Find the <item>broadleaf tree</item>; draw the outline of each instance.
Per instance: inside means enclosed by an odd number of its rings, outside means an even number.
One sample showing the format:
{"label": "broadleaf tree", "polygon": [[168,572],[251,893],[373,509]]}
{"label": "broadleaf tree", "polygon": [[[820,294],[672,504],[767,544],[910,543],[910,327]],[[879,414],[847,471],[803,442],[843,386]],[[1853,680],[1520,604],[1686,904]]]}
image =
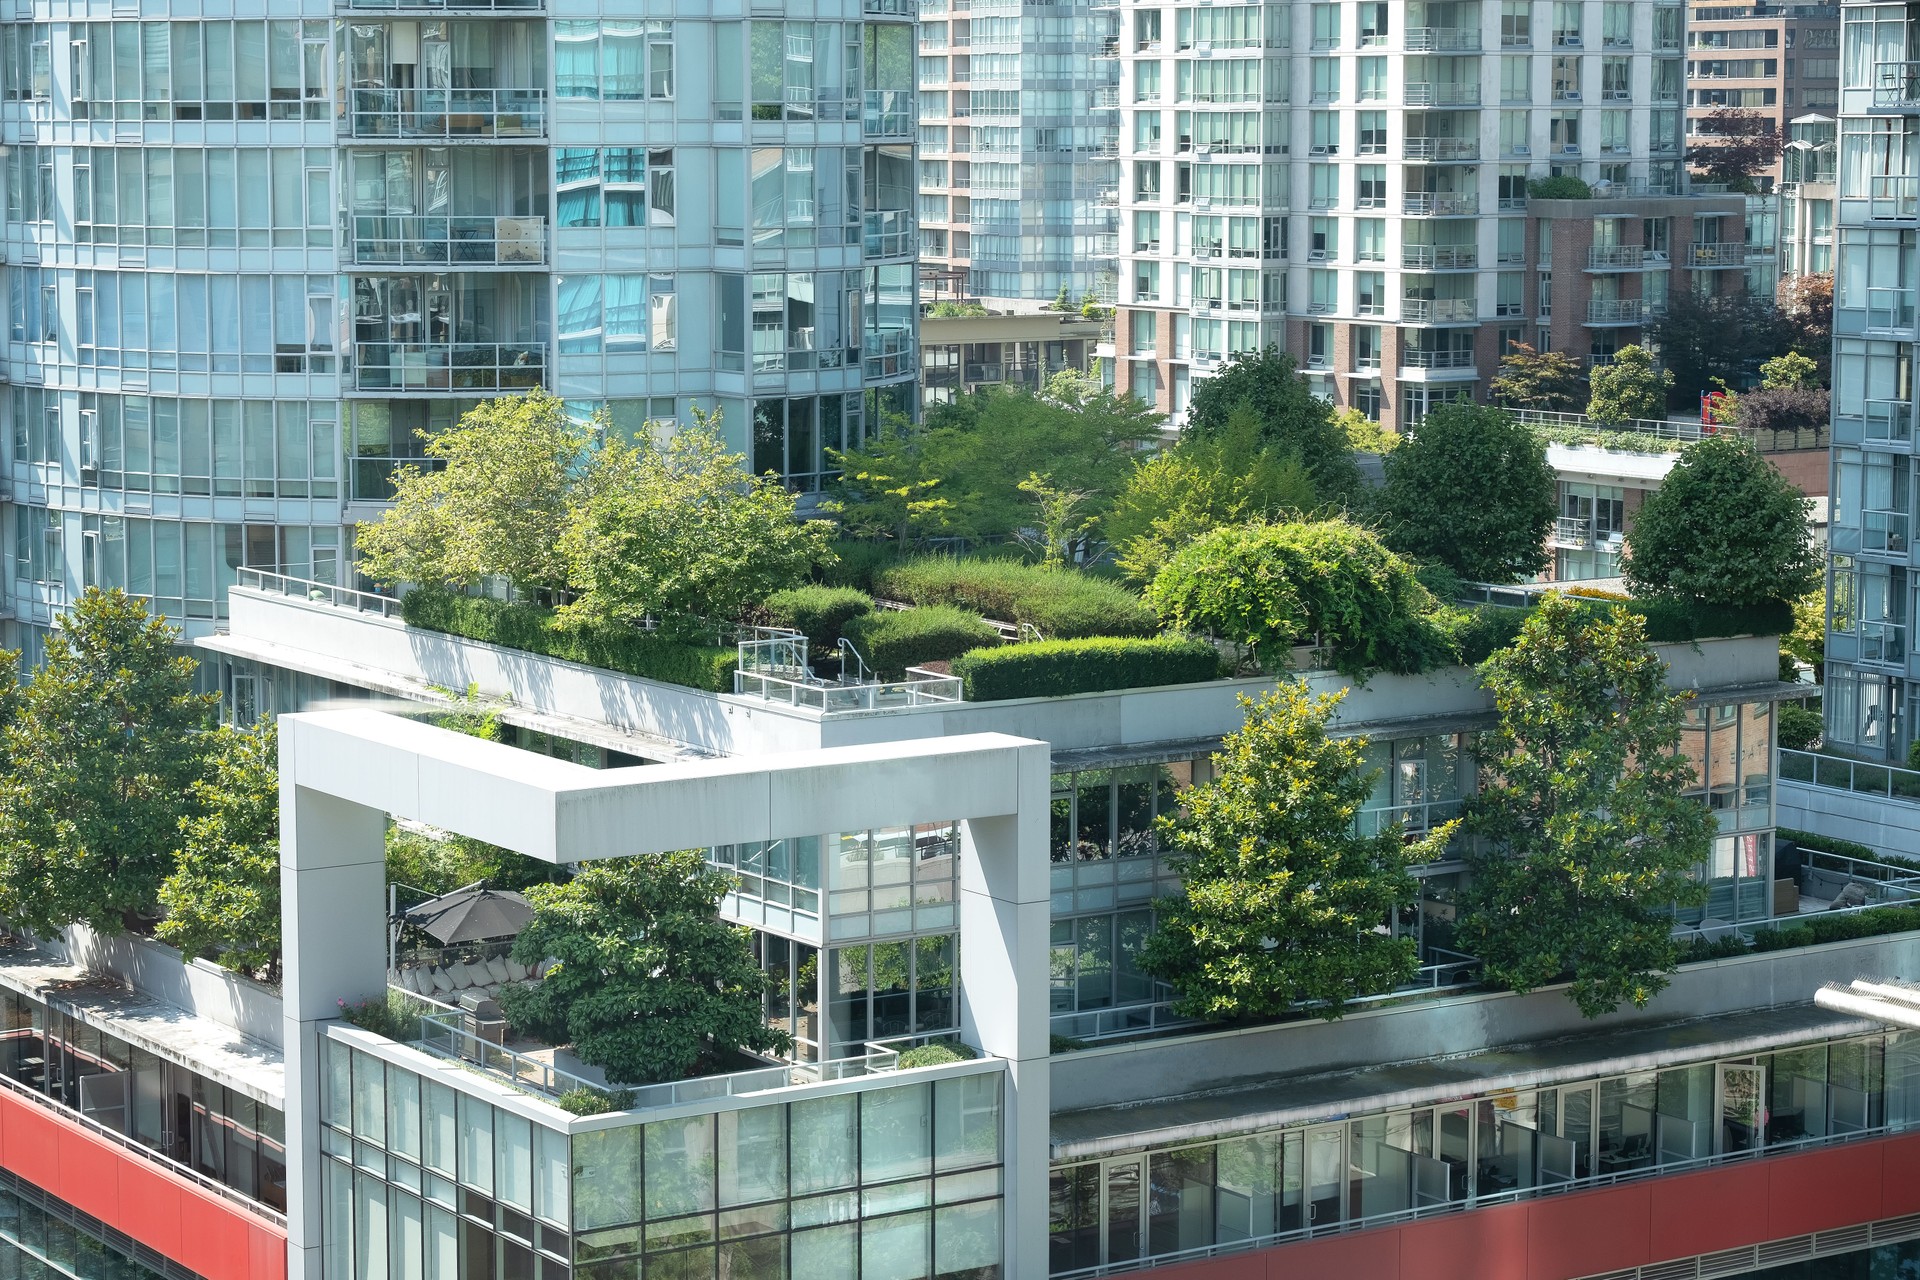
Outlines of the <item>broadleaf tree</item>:
{"label": "broadleaf tree", "polygon": [[77,922],[108,934],[143,925],[157,913],[160,885],[174,869],[181,820],[195,811],[194,786],[206,769],[206,727],[218,697],[194,693],[194,661],[178,652],[178,632],[150,614],[143,602],[120,591],[90,588],[47,636],[43,665],[27,686],[4,736],[7,767],[0,775],[0,916],[44,936]]}
{"label": "broadleaf tree", "polygon": [[1502,356],[1495,376],[1490,384],[1490,392],[1495,403],[1512,409],[1563,412],[1579,411],[1587,396],[1586,373],[1579,361],[1565,352],[1537,350],[1529,344],[1516,343]]}
{"label": "broadleaf tree", "polygon": [[1290,681],[1256,701],[1241,698],[1248,715],[1244,727],[1228,735],[1215,759],[1213,780],[1184,792],[1181,816],[1161,819],[1161,833],[1183,878],[1182,891],[1158,903],[1158,927],[1145,946],[1140,964],[1149,973],[1174,987],[1177,1011],[1186,1016],[1225,1020],[1278,1015],[1304,1004],[1321,1017],[1336,1018],[1355,999],[1391,990],[1412,976],[1420,963],[1413,939],[1391,937],[1379,927],[1417,896],[1410,867],[1438,858],[1453,831],[1451,822],[1409,842],[1398,823],[1368,835],[1356,834],[1356,818],[1374,783],[1364,764],[1365,739],[1330,737],[1325,728],[1344,692],[1315,696],[1302,681]]}
{"label": "broadleaf tree", "polygon": [[1748,440],[1724,431],[1688,445],[1656,491],[1649,494],[1637,512],[1628,537],[1625,576],[1636,594],[1733,606],[1799,598],[1815,588],[1821,578],[1822,559],[1815,545],[1806,499]]}
{"label": "broadleaf tree", "polygon": [[1214,375],[1195,385],[1184,437],[1208,437],[1227,430],[1235,410],[1244,406],[1256,416],[1264,446],[1297,459],[1305,468],[1320,499],[1335,507],[1354,501],[1361,489],[1361,477],[1346,430],[1335,420],[1331,406],[1315,394],[1290,356],[1270,347],[1264,351],[1241,353]]}
{"label": "broadleaf tree", "polygon": [[190,955],[207,955],[228,968],[278,982],[281,938],[278,753],[275,722],[266,720],[248,730],[225,726],[211,735],[208,774],[191,785],[196,811],[182,820],[178,855],[173,871],[160,886],[159,899],[166,913],[155,928],[158,936]]}
{"label": "broadleaf tree", "polygon": [[1530,578],[1549,562],[1545,543],[1557,509],[1557,484],[1541,437],[1501,409],[1455,401],[1432,409],[1402,444],[1385,458],[1385,484],[1375,498],[1387,543],[1401,554],[1442,564],[1464,580],[1504,583]]}
{"label": "broadleaf tree", "polygon": [[1628,345],[1618,350],[1609,364],[1596,368],[1591,375],[1591,392],[1586,412],[1589,420],[1602,425],[1621,425],[1636,419],[1664,420],[1669,395],[1674,384],[1672,371],[1655,368],[1650,352],[1637,345]]}
{"label": "broadleaf tree", "polygon": [[1679,959],[1672,908],[1703,903],[1707,886],[1692,875],[1708,858],[1716,823],[1705,803],[1688,794],[1698,779],[1680,746],[1685,696],[1667,689],[1665,664],[1646,642],[1644,621],[1620,606],[1601,616],[1551,592],[1526,620],[1516,641],[1479,668],[1499,718],[1477,750],[1488,782],[1469,808],[1468,830],[1480,837],[1468,854],[1471,872],[1456,936],[1460,947],[1483,960],[1489,978],[1523,993],[1570,978],[1569,996],[1590,1019],[1629,1003],[1639,1008],[1664,988]]}
{"label": "broadleaf tree", "polygon": [[762,1003],[772,984],[755,959],[748,930],[722,922],[717,905],[734,884],[732,877],[708,867],[697,850],[590,861],[568,882],[526,889],[535,914],[515,940],[511,955],[530,966],[550,958],[560,962],[542,980],[504,987],[500,1000],[511,1024],[557,1043],[570,1043],[581,1060],[604,1069],[611,1083],[635,1085],[682,1078],[717,1056],[744,1049],[775,1053],[791,1049],[791,1037],[765,1023]]}

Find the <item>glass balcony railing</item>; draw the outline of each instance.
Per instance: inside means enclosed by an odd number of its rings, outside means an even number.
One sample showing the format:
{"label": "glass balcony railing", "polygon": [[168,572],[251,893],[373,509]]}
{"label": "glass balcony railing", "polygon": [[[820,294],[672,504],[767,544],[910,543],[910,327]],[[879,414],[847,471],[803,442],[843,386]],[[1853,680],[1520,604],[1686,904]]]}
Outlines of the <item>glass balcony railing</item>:
{"label": "glass balcony railing", "polygon": [[1470,161],[1478,158],[1479,144],[1476,138],[1434,137],[1407,138],[1404,143],[1404,157],[1409,160]]}
{"label": "glass balcony railing", "polygon": [[355,345],[354,386],[360,390],[423,391],[450,390],[496,390],[537,388],[544,384],[546,353],[544,345],[471,342],[401,343],[363,342]]}
{"label": "glass balcony railing", "polygon": [[1874,107],[1884,109],[1920,109],[1920,62],[1901,61],[1875,63]]}
{"label": "glass balcony railing", "polygon": [[1403,352],[1400,363],[1401,369],[1422,370],[1444,370],[1473,369],[1476,364],[1474,353],[1469,350],[1409,350]]}
{"label": "glass balcony railing", "polygon": [[1867,301],[1864,329],[1870,331],[1897,332],[1912,332],[1915,324],[1916,289],[1911,288],[1884,286],[1866,289]]}
{"label": "glass balcony railing", "polygon": [[1427,270],[1470,269],[1477,266],[1477,247],[1470,245],[1456,246],[1407,244],[1402,247],[1402,265],[1403,269]]}
{"label": "glass balcony railing", "polygon": [[1404,197],[1403,210],[1405,214],[1416,216],[1469,216],[1478,214],[1477,195],[1470,193],[1459,194],[1445,193],[1409,192]]}
{"label": "glass balcony railing", "polygon": [[351,109],[345,122],[349,135],[355,138],[437,138],[536,137],[544,134],[546,125],[546,91],[532,88],[498,89],[388,88],[355,88],[350,95]]}
{"label": "glass balcony railing", "polygon": [[1401,319],[1410,323],[1464,323],[1477,321],[1479,317],[1476,299],[1424,299],[1406,298],[1401,303]]}
{"label": "glass balcony railing", "polygon": [[1890,175],[1870,177],[1869,188],[1868,217],[1876,219],[1912,220],[1920,216],[1920,176],[1904,175]]}
{"label": "glass balcony railing", "polygon": [[917,253],[917,230],[913,213],[909,210],[883,210],[866,212],[863,217],[863,237],[865,258],[871,259],[909,256]]}
{"label": "glass balcony railing", "polygon": [[1468,82],[1411,82],[1405,85],[1405,103],[1410,106],[1463,106],[1478,105],[1481,100],[1481,88],[1479,84]]}
{"label": "glass balcony railing", "polygon": [[863,374],[866,379],[878,379],[913,373],[917,367],[915,337],[913,330],[895,330],[867,335],[863,343]]}
{"label": "glass balcony railing", "polygon": [[1449,51],[1476,52],[1481,49],[1481,32],[1476,29],[1444,28],[1440,27],[1416,27],[1405,30],[1404,48],[1409,52],[1426,51],[1445,52]]}
{"label": "glass balcony railing", "polygon": [[868,138],[888,137],[911,138],[917,133],[917,121],[914,94],[908,90],[869,90],[864,93],[863,128]]}
{"label": "glass balcony railing", "polygon": [[1688,257],[1688,265],[1696,268],[1741,267],[1745,265],[1748,257],[1748,246],[1743,242],[1714,242],[1710,243],[1696,243],[1692,245]]}
{"label": "glass balcony railing", "polygon": [[1638,268],[1645,262],[1645,248],[1637,245],[1629,246],[1590,246],[1588,269]]}
{"label": "glass balcony railing", "polygon": [[1897,401],[1869,400],[1864,402],[1862,411],[1864,444],[1909,446],[1913,438],[1914,407],[1909,403]]}
{"label": "glass balcony railing", "polygon": [[357,265],[420,265],[457,264],[538,266],[547,262],[545,218],[410,216],[354,214],[349,218],[351,261]]}
{"label": "glass balcony railing", "polygon": [[1586,323],[1592,325],[1615,324],[1641,324],[1649,317],[1649,306],[1643,299],[1595,299],[1588,302]]}
{"label": "glass balcony railing", "polygon": [[1908,513],[1897,510],[1864,509],[1861,513],[1862,519],[1861,551],[1899,555],[1904,555],[1908,549],[1911,517]]}

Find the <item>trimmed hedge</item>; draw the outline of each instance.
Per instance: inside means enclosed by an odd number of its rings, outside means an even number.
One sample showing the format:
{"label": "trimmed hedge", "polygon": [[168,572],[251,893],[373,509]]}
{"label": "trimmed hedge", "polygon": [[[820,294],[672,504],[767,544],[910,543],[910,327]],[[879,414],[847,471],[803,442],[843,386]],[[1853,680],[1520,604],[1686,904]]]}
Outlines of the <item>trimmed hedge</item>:
{"label": "trimmed hedge", "polygon": [[899,679],[908,667],[949,660],[996,640],[1000,634],[973,612],[948,606],[934,606],[901,610],[883,610],[849,619],[842,632],[877,673],[889,679]]}
{"label": "trimmed hedge", "polygon": [[[1711,606],[1660,600],[1638,600],[1599,590],[1575,588],[1565,594],[1600,617],[1617,604],[1645,620],[1647,640],[1654,643],[1681,643],[1743,635],[1783,635],[1792,629],[1791,606],[1777,601],[1742,607]],[[1515,640],[1531,611],[1525,608],[1480,604],[1451,611],[1444,623],[1464,665],[1476,665]]]}
{"label": "trimmed hedge", "polygon": [[805,586],[773,593],[763,602],[768,614],[776,624],[789,627],[807,636],[813,656],[833,650],[850,620],[873,612],[873,599],[865,592],[845,587]]}
{"label": "trimmed hedge", "polygon": [[1803,707],[1787,704],[1780,707],[1778,713],[1778,740],[1781,747],[1796,750],[1807,750],[1820,739],[1824,731],[1822,713]]}
{"label": "trimmed hedge", "polygon": [[1755,933],[1752,949],[1757,952],[1768,952],[1846,940],[1920,930],[1920,906],[1890,906],[1847,913],[1824,913],[1811,916],[1805,922]]}
{"label": "trimmed hedge", "polygon": [[902,1070],[971,1060],[976,1056],[970,1047],[956,1040],[943,1040],[931,1042],[905,1050],[899,1054],[897,1065]]}
{"label": "trimmed hedge", "polygon": [[1868,862],[1874,862],[1906,868],[1920,870],[1920,861],[1876,850],[1859,843],[1806,831],[1781,827],[1776,829],[1776,835],[1806,849]]}
{"label": "trimmed hedge", "polygon": [[663,682],[713,692],[732,693],[738,650],[716,646],[697,646],[665,639],[622,624],[601,622],[562,623],[551,610],[525,604],[459,595],[437,588],[414,588],[402,600],[402,615],[409,625]]}
{"label": "trimmed hedge", "polygon": [[1084,639],[1030,642],[971,650],[953,661],[952,673],[963,679],[966,699],[978,702],[1193,683],[1217,679],[1221,673],[1220,655],[1209,641],[1179,637],[1137,638],[1097,637]]}
{"label": "trimmed hedge", "polygon": [[1070,639],[1097,636],[1152,636],[1160,630],[1152,610],[1136,595],[1116,583],[1069,569],[1045,568],[1015,561],[931,556],[876,570],[873,575],[875,593],[918,605],[954,605],[994,619],[1032,625],[1047,639]]}

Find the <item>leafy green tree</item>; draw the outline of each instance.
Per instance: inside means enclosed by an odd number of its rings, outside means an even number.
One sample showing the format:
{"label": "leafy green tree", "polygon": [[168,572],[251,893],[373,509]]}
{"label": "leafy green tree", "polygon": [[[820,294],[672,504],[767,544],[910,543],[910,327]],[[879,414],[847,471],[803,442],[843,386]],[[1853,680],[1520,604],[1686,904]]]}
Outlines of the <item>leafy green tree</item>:
{"label": "leafy green tree", "polygon": [[1412,938],[1392,938],[1378,928],[1417,896],[1409,867],[1437,859],[1452,834],[1453,823],[1409,843],[1398,824],[1366,837],[1355,833],[1356,818],[1375,781],[1363,765],[1364,738],[1330,738],[1325,728],[1344,692],[1315,697],[1302,681],[1288,681],[1256,703],[1243,697],[1248,719],[1213,758],[1214,779],[1184,793],[1181,816],[1162,819],[1162,832],[1184,881],[1182,892],[1158,903],[1158,926],[1141,955],[1143,969],[1174,987],[1180,1014],[1218,1020],[1277,1015],[1305,1002],[1324,1018],[1337,1018],[1351,1000],[1391,990],[1414,975],[1420,961]]}
{"label": "leafy green tree", "polygon": [[1806,498],[1748,441],[1730,433],[1719,433],[1688,445],[1656,491],[1649,494],[1636,515],[1629,534],[1625,575],[1636,594],[1721,605],[1741,605],[1800,598],[1815,589],[1821,578],[1822,560],[1815,547]]}
{"label": "leafy green tree", "polygon": [[77,921],[107,934],[142,925],[156,915],[161,884],[174,869],[181,820],[195,811],[193,784],[206,772],[206,725],[218,698],[193,693],[194,660],[178,653],[178,632],[150,614],[143,602],[120,591],[89,589],[46,638],[44,665],[26,688],[4,738],[7,769],[0,776],[0,916],[45,936]]}
{"label": "leafy green tree", "polygon": [[1044,568],[1066,568],[1068,550],[1088,534],[1096,520],[1085,512],[1091,496],[1083,491],[1065,490],[1054,486],[1048,477],[1035,473],[1016,485],[1020,491],[1030,495],[1036,527],[1016,530],[1014,535],[1031,551],[1039,551]]}
{"label": "leafy green tree", "polygon": [[824,505],[829,514],[839,517],[848,536],[865,541],[892,540],[903,543],[935,535],[952,505],[940,491],[941,479],[927,474],[919,437],[902,432],[887,432],[869,439],[860,450],[845,453],[829,449],[833,462],[843,470],[835,486],[836,496]]}
{"label": "leafy green tree", "polygon": [[1629,345],[1620,349],[1609,364],[1594,369],[1591,375],[1591,394],[1586,411],[1589,420],[1602,425],[1622,425],[1634,419],[1664,419],[1669,394],[1674,384],[1674,374],[1670,371],[1655,368],[1650,354],[1641,346]]}
{"label": "leafy green tree", "polygon": [[567,585],[567,562],[558,541],[567,524],[572,493],[593,440],[593,429],[569,421],[563,400],[541,390],[483,401],[446,431],[424,437],[426,455],[440,465],[428,471],[409,464],[394,471],[394,503],[381,519],[359,525],[355,543],[362,572],[380,582],[473,586],[490,577],[504,577],[526,595]]}
{"label": "leafy green tree", "polygon": [[564,610],[568,615],[638,621],[651,616],[669,630],[693,630],[695,616],[733,620],[770,593],[804,582],[813,566],[831,558],[832,527],[826,522],[796,520],[796,498],[774,478],[750,476],[740,455],[729,452],[708,418],[675,432],[660,444],[645,434],[634,441],[607,439],[582,482],[560,542],[576,597]]}
{"label": "leafy green tree", "polygon": [[1557,510],[1556,479],[1540,436],[1500,409],[1455,401],[1432,409],[1406,441],[1385,459],[1386,481],[1376,500],[1388,545],[1406,556],[1439,562],[1463,579],[1502,583],[1529,579],[1548,563],[1546,540]]}
{"label": "leafy green tree", "polygon": [[522,890],[532,885],[564,882],[569,877],[565,868],[464,836],[421,827],[394,825],[387,830],[385,854],[387,880],[435,896],[480,882],[497,889]]}
{"label": "leafy green tree", "polygon": [[1256,417],[1264,446],[1297,458],[1306,469],[1318,496],[1334,507],[1352,502],[1360,492],[1360,474],[1346,433],[1334,420],[1329,404],[1314,394],[1290,356],[1270,347],[1262,352],[1240,354],[1220,371],[1195,386],[1184,436],[1208,437],[1226,431],[1234,410],[1244,404]]}
{"label": "leafy green tree", "polygon": [[1334,415],[1334,422],[1345,434],[1353,451],[1384,455],[1391,453],[1402,440],[1401,434],[1388,429],[1355,408],[1349,407],[1338,410]]}
{"label": "leafy green tree", "polygon": [[1236,409],[1223,433],[1204,437],[1187,436],[1172,448],[1146,458],[1134,469],[1102,526],[1108,543],[1116,549],[1116,564],[1134,583],[1149,583],[1173,554],[1201,535],[1220,527],[1302,514],[1318,506],[1311,480],[1299,460],[1263,446],[1258,422],[1249,409]]}
{"label": "leafy green tree", "polygon": [[276,723],[267,719],[250,729],[223,727],[211,735],[209,773],[191,785],[195,812],[181,822],[179,853],[173,871],[159,887],[159,900],[167,913],[156,927],[157,936],[189,955],[209,955],[227,968],[279,981],[281,935],[278,755]]}
{"label": "leafy green tree", "polygon": [[1412,566],[1391,551],[1372,533],[1343,520],[1227,527],[1198,538],[1171,558],[1144,594],[1164,623],[1233,644],[1271,669],[1283,668],[1292,647],[1317,642],[1336,669],[1358,680],[1380,669],[1401,674],[1426,670],[1451,659],[1450,645],[1435,622],[1436,601],[1419,582]]}
{"label": "leafy green tree", "polygon": [[1763,362],[1760,368],[1761,388],[1765,390],[1787,389],[1816,390],[1821,386],[1818,364],[1812,359],[1792,350]]}
{"label": "leafy green tree", "polygon": [[1644,621],[1616,605],[1604,619],[1553,592],[1531,613],[1514,645],[1494,654],[1479,670],[1499,716],[1478,752],[1489,782],[1471,808],[1467,829],[1481,838],[1469,856],[1472,873],[1459,924],[1460,947],[1484,960],[1488,977],[1522,992],[1571,977],[1570,997],[1587,1017],[1598,1017],[1629,1001],[1639,1008],[1662,989],[1679,959],[1671,909],[1704,902],[1707,887],[1692,874],[1707,861],[1716,824],[1711,811],[1687,792],[1697,779],[1680,746],[1684,701],[1665,687],[1666,666],[1646,642]]}
{"label": "leafy green tree", "polygon": [[1682,288],[1671,293],[1665,313],[1654,320],[1649,335],[1675,379],[1671,402],[1682,402],[1680,407],[1691,408],[1699,393],[1712,389],[1716,378],[1734,386],[1747,386],[1761,362],[1792,345],[1793,329],[1775,310],[1770,299],[1742,294],[1702,297]]}
{"label": "leafy green tree", "polygon": [[1576,359],[1564,352],[1551,351],[1541,352],[1529,344],[1517,343],[1501,358],[1497,372],[1489,387],[1495,403],[1508,408],[1554,412],[1572,412],[1581,408],[1587,393],[1585,370]]}
{"label": "leafy green tree", "polygon": [[782,1053],[791,1048],[791,1037],[766,1025],[761,1005],[772,984],[755,959],[747,929],[723,923],[717,905],[734,884],[733,878],[707,867],[698,851],[592,861],[567,883],[532,887],[526,893],[536,913],[514,942],[512,957],[530,966],[550,957],[560,962],[541,982],[505,988],[500,999],[511,1023],[559,1043],[570,1042],[582,1060],[603,1068],[613,1083],[640,1084],[685,1077],[708,1058],[742,1049]]}

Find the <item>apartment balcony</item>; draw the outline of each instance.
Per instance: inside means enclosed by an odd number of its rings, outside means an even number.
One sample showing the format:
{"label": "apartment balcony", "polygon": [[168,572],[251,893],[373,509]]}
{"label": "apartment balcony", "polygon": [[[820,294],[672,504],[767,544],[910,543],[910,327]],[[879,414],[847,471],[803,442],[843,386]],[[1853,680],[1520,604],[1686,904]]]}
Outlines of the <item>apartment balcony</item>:
{"label": "apartment balcony", "polygon": [[1688,265],[1695,268],[1720,268],[1743,267],[1747,264],[1748,248],[1744,242],[1719,242],[1715,243],[1696,243],[1691,246],[1688,256]]}
{"label": "apartment balcony", "polygon": [[1109,111],[1118,110],[1120,104],[1118,87],[1106,86],[1092,90],[1091,108],[1096,111]]}
{"label": "apartment balcony", "polygon": [[879,18],[897,18],[910,19],[918,16],[919,8],[915,0],[863,0],[862,12],[865,16]]}
{"label": "apartment balcony", "polygon": [[483,16],[490,13],[504,13],[519,17],[544,11],[547,6],[545,0],[342,0],[340,8],[357,13],[405,14],[410,13],[455,14],[462,16]]}
{"label": "apartment balcony", "polygon": [[1458,194],[1409,192],[1403,198],[1403,213],[1412,216],[1476,216],[1478,212],[1478,200],[1475,194]]}
{"label": "apartment balcony", "polygon": [[349,216],[349,260],[355,266],[424,266],[468,264],[486,266],[544,266],[547,261],[547,219],[538,217],[441,217],[353,214]]}
{"label": "apartment balcony", "polygon": [[908,329],[867,332],[863,342],[863,377],[869,381],[889,380],[912,375],[918,370],[914,331]]}
{"label": "apartment balcony", "polygon": [[1591,520],[1568,517],[1558,517],[1549,536],[1550,543],[1554,548],[1578,551],[1590,549],[1594,543],[1594,530]]}
{"label": "apartment balcony", "polygon": [[1478,106],[1481,100],[1481,89],[1478,83],[1452,82],[1408,82],[1404,89],[1404,104],[1410,106]]}
{"label": "apartment balcony", "polygon": [[1427,372],[1477,373],[1477,364],[1474,353],[1470,350],[1406,350],[1400,356],[1400,368],[1403,373],[1414,371]]}
{"label": "apartment balcony", "polygon": [[1589,326],[1633,326],[1645,323],[1650,316],[1650,305],[1643,299],[1595,299],[1588,302],[1585,323]]}
{"label": "apartment balcony", "polygon": [[1914,333],[1915,323],[1916,290],[1911,287],[1868,287],[1864,332],[1871,334],[1908,337]]}
{"label": "apartment balcony", "polygon": [[1868,218],[1876,220],[1912,221],[1920,217],[1920,176],[1906,175],[1872,176],[1869,181]]}
{"label": "apartment balcony", "polygon": [[506,344],[473,342],[402,343],[398,342],[364,342],[355,344],[354,388],[361,391],[422,392],[471,390],[482,391],[538,388],[543,385],[546,351],[544,344]]}
{"label": "apartment balcony", "polygon": [[1452,324],[1479,323],[1478,302],[1474,299],[1435,299],[1403,298],[1401,305],[1401,321],[1411,324]]}
{"label": "apartment balcony", "polygon": [[1477,29],[1421,27],[1407,29],[1404,38],[1404,48],[1410,52],[1478,52],[1481,48],[1481,32]]}
{"label": "apartment balcony", "polygon": [[866,91],[864,95],[863,125],[866,138],[870,141],[888,138],[910,140],[916,136],[918,123],[914,93],[909,90],[881,89]]}
{"label": "apartment balcony", "polygon": [[1479,154],[1479,142],[1477,138],[1462,138],[1443,137],[1439,138],[1406,138],[1403,146],[1405,160],[1448,161],[1477,161]]}
{"label": "apartment balcony", "polygon": [[[1648,259],[1644,246],[1634,245],[1617,245],[1613,246],[1594,246],[1589,249],[1587,269],[1591,271],[1614,270],[1637,270],[1646,265]],[[1664,264],[1664,254],[1655,259]]]}
{"label": "apartment balcony", "polygon": [[1098,59],[1117,59],[1120,52],[1120,42],[1117,36],[1103,38],[1095,51],[1093,56]]}
{"label": "apartment balcony", "polygon": [[1403,244],[1401,256],[1402,269],[1421,270],[1463,270],[1477,268],[1477,246]]}
{"label": "apartment balcony", "polygon": [[1912,445],[1915,412],[1913,404],[1902,401],[1866,400],[1862,406],[1863,443],[1870,446],[1907,448]]}
{"label": "apartment balcony", "polygon": [[917,229],[913,212],[909,210],[867,211],[863,216],[863,246],[866,259],[912,258],[918,252]]}
{"label": "apartment balcony", "polygon": [[351,108],[344,121],[347,135],[355,139],[408,139],[483,140],[493,138],[527,139],[545,135],[548,102],[543,88],[484,89],[355,88],[350,94]]}
{"label": "apartment balcony", "polygon": [[1920,62],[1876,62],[1875,69],[1873,105],[1875,109],[1905,112],[1920,112]]}

